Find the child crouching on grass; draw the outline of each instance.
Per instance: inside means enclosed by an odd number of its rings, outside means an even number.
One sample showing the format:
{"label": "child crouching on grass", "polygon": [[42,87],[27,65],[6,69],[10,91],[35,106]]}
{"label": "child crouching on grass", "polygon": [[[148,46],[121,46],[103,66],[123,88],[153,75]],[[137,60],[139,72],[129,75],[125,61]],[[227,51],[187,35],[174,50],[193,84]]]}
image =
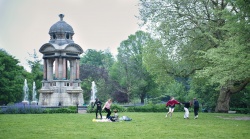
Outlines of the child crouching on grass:
{"label": "child crouching on grass", "polygon": [[115,109],[113,112],[115,113],[114,116],[110,116],[110,120],[113,122],[118,122],[119,121],[119,117],[117,112],[119,112]]}

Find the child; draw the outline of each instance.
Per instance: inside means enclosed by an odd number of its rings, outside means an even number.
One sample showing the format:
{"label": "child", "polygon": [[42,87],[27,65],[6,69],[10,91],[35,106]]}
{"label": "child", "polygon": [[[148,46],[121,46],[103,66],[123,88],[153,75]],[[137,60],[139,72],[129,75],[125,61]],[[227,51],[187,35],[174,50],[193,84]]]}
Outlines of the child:
{"label": "child", "polygon": [[170,106],[169,107],[169,111],[166,115],[167,118],[169,113],[171,118],[174,111],[175,104],[180,104],[180,102],[178,102],[178,101],[173,98],[175,97],[171,97],[171,101],[170,99],[166,104],[166,107]]}
{"label": "child", "polygon": [[199,104],[198,100],[195,98],[194,99],[194,103],[193,101],[194,107],[194,114],[195,118],[193,119],[197,119],[198,118]]}
{"label": "child", "polygon": [[98,111],[102,120],[102,115],[101,110],[102,112],[102,105],[101,107],[102,103],[97,97],[93,107],[94,109],[95,105],[97,106],[96,113],[96,120],[98,117]]}
{"label": "child", "polygon": [[181,103],[184,104],[184,108],[185,114],[184,115],[184,119],[189,119],[189,109],[191,105],[191,104],[190,100],[189,102],[185,102]]}
{"label": "child", "polygon": [[102,109],[102,110],[106,109],[105,110],[107,113],[106,119],[110,119],[109,118],[111,114],[111,113],[110,109],[112,104],[112,100],[110,98],[104,105]]}
{"label": "child", "polygon": [[117,111],[118,110],[114,110],[114,114],[115,112],[114,116],[110,116],[110,120],[113,122],[115,122],[119,121],[119,117]]}

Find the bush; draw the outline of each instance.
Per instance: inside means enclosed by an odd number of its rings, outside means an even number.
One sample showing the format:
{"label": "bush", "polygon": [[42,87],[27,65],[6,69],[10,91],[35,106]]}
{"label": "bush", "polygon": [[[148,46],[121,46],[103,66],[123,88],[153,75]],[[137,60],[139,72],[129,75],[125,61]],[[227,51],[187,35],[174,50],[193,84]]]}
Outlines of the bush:
{"label": "bush", "polygon": [[250,108],[230,108],[230,111],[236,111],[237,113],[246,114],[250,113]]}
{"label": "bush", "polygon": [[[166,108],[165,104],[151,104],[153,103],[145,105],[139,106],[132,106],[125,108],[124,106],[117,104],[112,104],[111,107],[112,112],[115,109],[119,111],[117,112],[165,112],[169,110],[166,110]],[[96,107],[94,108],[93,109],[91,105],[90,104],[87,108],[87,112],[90,113],[95,113],[96,109]],[[180,112],[184,111],[183,106],[177,105],[175,107],[175,111],[179,111]],[[106,113],[106,111],[102,111],[105,113]]]}
{"label": "bush", "polygon": [[126,108],[120,105],[116,104],[112,104],[111,107],[111,109],[112,111],[116,109],[118,112],[126,112]]}
{"label": "bush", "polygon": [[76,106],[65,107],[61,108],[42,108],[41,106],[35,105],[25,105],[22,103],[19,103],[15,104],[8,104],[5,108],[1,108],[0,113],[1,114],[42,114],[51,113],[49,114],[56,113],[77,113],[77,111]]}
{"label": "bush", "polygon": [[[127,110],[127,112],[165,112],[167,111],[166,108],[165,104],[146,104],[148,105],[138,106],[128,107]],[[180,110],[179,106],[176,106],[175,109],[175,111],[179,111]]]}
{"label": "bush", "polygon": [[55,113],[76,113],[76,109],[72,109],[72,107],[70,108],[65,108],[67,107],[63,108],[65,107],[61,108],[46,108],[44,111],[44,113],[52,114]]}
{"label": "bush", "polygon": [[27,105],[20,103],[16,103],[18,104],[8,104],[6,108],[2,108],[0,113],[3,114],[39,114],[43,113],[44,109],[37,105]]}

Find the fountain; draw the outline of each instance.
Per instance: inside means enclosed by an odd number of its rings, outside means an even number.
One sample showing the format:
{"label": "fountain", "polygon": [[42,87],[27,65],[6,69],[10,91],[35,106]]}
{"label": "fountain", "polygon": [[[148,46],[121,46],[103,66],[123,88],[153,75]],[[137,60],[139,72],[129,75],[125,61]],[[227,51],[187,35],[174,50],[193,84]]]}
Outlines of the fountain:
{"label": "fountain", "polygon": [[27,80],[25,79],[23,88],[24,96],[24,100],[21,102],[24,104],[29,104],[28,97],[29,91],[28,93],[29,89],[27,84]]}
{"label": "fountain", "polygon": [[33,83],[33,87],[32,96],[32,100],[31,104],[33,105],[37,105],[37,101],[36,97],[37,93],[36,92],[36,86],[34,80]]}
{"label": "fountain", "polygon": [[91,91],[91,95],[90,104],[95,102],[97,89],[96,86],[95,82],[93,80],[92,82]]}

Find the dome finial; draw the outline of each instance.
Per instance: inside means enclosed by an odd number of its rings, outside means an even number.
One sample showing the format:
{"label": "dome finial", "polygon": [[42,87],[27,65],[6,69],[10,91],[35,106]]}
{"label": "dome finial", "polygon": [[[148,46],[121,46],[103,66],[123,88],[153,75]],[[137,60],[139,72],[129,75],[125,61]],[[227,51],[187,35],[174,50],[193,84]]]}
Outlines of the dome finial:
{"label": "dome finial", "polygon": [[64,14],[63,16],[63,14],[59,14],[60,20],[63,21]]}

